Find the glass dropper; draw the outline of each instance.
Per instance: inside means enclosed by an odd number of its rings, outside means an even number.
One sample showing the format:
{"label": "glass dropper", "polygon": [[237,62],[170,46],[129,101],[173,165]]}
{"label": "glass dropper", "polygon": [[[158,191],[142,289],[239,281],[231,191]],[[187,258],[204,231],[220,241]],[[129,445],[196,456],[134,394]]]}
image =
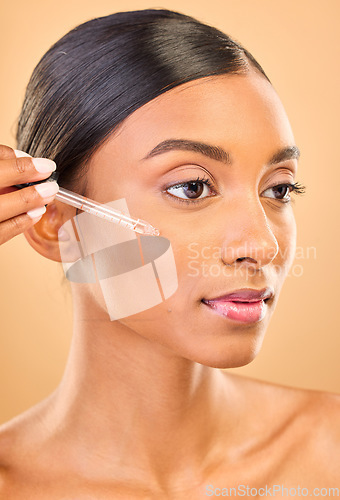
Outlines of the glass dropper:
{"label": "glass dropper", "polygon": [[[97,216],[126,228],[130,229],[138,233],[146,235],[159,236],[160,232],[149,223],[141,219],[136,219],[117,210],[73,192],[59,186],[59,190],[55,196],[55,199],[91,214]],[[57,181],[59,176],[58,172],[54,171],[45,182],[52,181]],[[15,185],[19,188],[22,188],[42,182],[43,181],[35,181],[37,182],[26,183]],[[17,157],[22,156],[31,156],[20,151],[16,151]]]}
{"label": "glass dropper", "polygon": [[150,224],[141,219],[136,219],[130,216],[108,206],[94,201],[90,199],[63,188],[59,188],[59,190],[55,196],[56,199],[62,202],[84,211],[91,214],[133,230],[141,234],[159,236],[160,232]]}

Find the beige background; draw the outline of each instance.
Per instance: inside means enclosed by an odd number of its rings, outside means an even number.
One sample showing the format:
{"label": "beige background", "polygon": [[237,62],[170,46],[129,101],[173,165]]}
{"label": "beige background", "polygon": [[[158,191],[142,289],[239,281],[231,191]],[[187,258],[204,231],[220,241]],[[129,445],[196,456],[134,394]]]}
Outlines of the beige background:
{"label": "beige background", "polygon": [[[339,46],[339,0],[209,0],[164,0],[160,3],[151,1],[56,0],[14,1],[1,3],[1,17],[0,142],[13,147],[16,123],[28,79],[38,60],[55,41],[76,25],[89,19],[119,11],[162,7],[180,11],[217,27],[239,40],[251,51],[263,66],[279,93],[288,113],[302,157],[297,179],[308,187],[305,197],[297,197],[294,208],[298,226],[298,254],[282,291],[279,304],[271,321],[262,351],[255,361],[237,372],[288,385],[340,392],[339,272],[339,192],[340,172],[337,148],[339,137],[338,121],[340,113],[338,96],[339,82],[338,50]],[[61,286],[62,272],[59,265],[40,256],[32,250],[22,235],[0,247],[1,278],[0,301],[1,312],[0,357],[0,422],[6,421],[48,395],[57,385],[62,375],[70,343],[72,328],[72,315],[70,295],[67,286]]]}

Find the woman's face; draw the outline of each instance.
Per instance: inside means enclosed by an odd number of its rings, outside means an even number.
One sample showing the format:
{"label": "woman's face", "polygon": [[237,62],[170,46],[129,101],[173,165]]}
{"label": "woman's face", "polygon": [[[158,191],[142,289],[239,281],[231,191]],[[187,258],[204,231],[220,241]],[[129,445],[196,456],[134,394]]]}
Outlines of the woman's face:
{"label": "woman's face", "polygon": [[[88,197],[104,203],[125,198],[131,215],[147,221],[160,230],[160,234],[171,241],[177,270],[178,288],[172,296],[158,305],[117,321],[132,332],[167,347],[175,354],[209,366],[224,368],[244,365],[252,360],[258,352],[284,280],[292,263],[295,251],[296,229],[289,189],[275,186],[294,183],[297,166],[297,153],[291,128],[281,102],[271,84],[253,70],[246,75],[228,75],[209,77],[184,84],[165,93],[132,113],[119,128],[92,157],[88,172]],[[258,320],[242,321],[225,316],[201,300],[219,297],[243,288],[260,290],[267,287],[273,291],[274,297],[265,303],[263,315]],[[92,310],[104,308],[99,293],[91,303]],[[210,149],[215,155],[207,155],[208,146],[225,150]],[[164,141],[177,141],[161,146]]]}

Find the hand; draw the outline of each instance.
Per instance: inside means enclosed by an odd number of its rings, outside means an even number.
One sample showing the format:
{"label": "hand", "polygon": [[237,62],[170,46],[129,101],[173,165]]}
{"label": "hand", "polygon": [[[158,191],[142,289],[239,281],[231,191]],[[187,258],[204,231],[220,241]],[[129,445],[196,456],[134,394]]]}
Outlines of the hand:
{"label": "hand", "polygon": [[15,185],[43,180],[49,177],[56,168],[55,163],[51,160],[43,158],[33,158],[23,152],[15,151],[11,148],[4,145],[0,145],[0,245],[17,235],[25,231],[39,221],[46,210],[45,205],[51,202],[54,198],[59,189],[57,182],[53,181],[41,183],[20,189],[16,188]]}

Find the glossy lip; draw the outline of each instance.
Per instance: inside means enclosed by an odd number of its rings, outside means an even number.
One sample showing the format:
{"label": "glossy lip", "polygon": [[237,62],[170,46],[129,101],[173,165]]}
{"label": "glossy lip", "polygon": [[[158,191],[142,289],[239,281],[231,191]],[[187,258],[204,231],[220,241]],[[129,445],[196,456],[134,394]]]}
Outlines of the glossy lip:
{"label": "glossy lip", "polygon": [[213,313],[235,322],[242,323],[257,323],[265,318],[267,311],[266,301],[262,300],[254,302],[228,301],[219,300],[221,301],[213,301],[208,303],[204,303]]}
{"label": "glossy lip", "polygon": [[266,300],[272,298],[274,294],[272,287],[267,287],[260,290],[245,288],[233,291],[233,292],[215,298],[209,299],[202,299],[202,303],[203,302],[207,304],[215,302],[233,301],[238,302],[257,302],[261,300]]}

